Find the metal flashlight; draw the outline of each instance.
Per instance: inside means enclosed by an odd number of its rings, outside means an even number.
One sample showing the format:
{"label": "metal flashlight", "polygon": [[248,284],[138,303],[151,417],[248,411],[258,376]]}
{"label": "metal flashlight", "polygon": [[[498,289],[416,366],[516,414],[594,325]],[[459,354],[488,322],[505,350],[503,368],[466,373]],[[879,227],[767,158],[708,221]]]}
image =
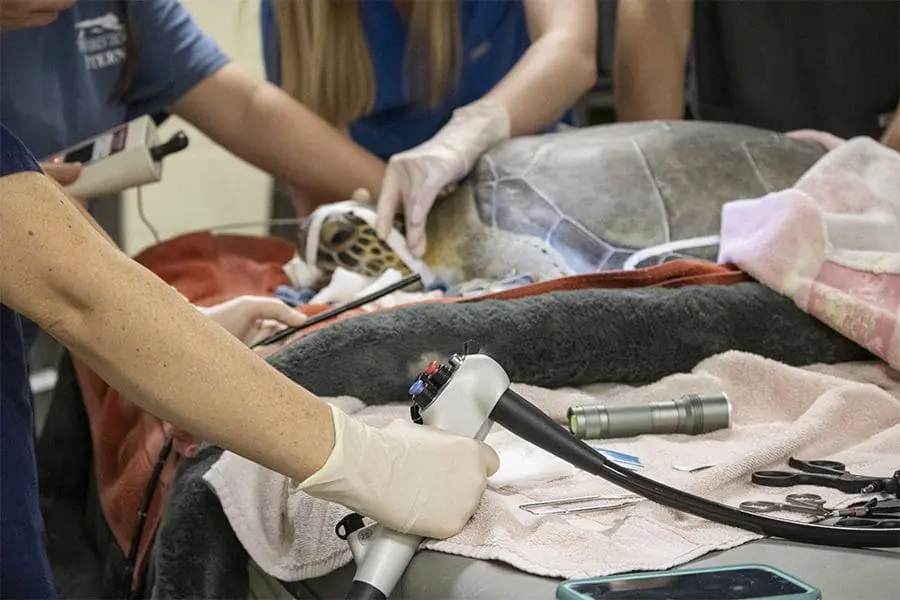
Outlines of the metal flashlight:
{"label": "metal flashlight", "polygon": [[573,406],[568,409],[567,416],[570,431],[579,439],[600,439],[632,437],[647,434],[663,434],[680,433],[696,435],[731,427],[731,406],[728,397],[723,393],[703,396],[686,395],[676,399],[645,405],[611,406]]}

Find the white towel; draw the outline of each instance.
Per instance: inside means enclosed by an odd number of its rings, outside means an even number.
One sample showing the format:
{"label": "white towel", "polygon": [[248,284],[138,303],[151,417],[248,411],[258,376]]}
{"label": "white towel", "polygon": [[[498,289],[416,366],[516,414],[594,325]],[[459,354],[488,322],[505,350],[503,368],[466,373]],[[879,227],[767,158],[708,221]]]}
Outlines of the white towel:
{"label": "white towel", "polygon": [[[787,469],[787,458],[841,460],[854,473],[889,476],[896,470],[900,435],[900,375],[880,362],[794,368],[749,354],[730,352],[703,361],[692,373],[675,375],[641,388],[594,386],[579,390],[548,390],[517,384],[514,389],[557,418],[570,406],[594,403],[648,403],[694,393],[726,392],[733,402],[733,428],[697,437],[682,435],[650,435],[602,442],[602,446],[639,456],[646,466],[642,473],[662,482],[735,507],[743,500],[782,500],[787,493],[810,492],[823,496],[830,505],[855,498],[833,489],[805,486],[787,489],[761,487],[750,483],[750,473],[763,469]],[[475,558],[498,560],[535,575],[566,578],[671,568],[714,550],[728,549],[759,537],[755,534],[686,515],[646,501],[614,511],[536,517],[518,508],[523,503],[590,495],[622,496],[626,492],[609,483],[547,459],[498,426],[487,438],[501,456],[502,466],[468,527],[450,540],[424,542],[426,548]],[[226,452],[205,477],[220,499],[232,527],[254,561],[269,575],[287,581],[319,577],[351,561],[346,543],[335,536],[334,526],[349,510],[300,494],[288,496],[286,478]],[[408,414],[407,406],[365,408],[356,417],[377,426]],[[672,465],[697,465],[715,462],[716,467],[693,474],[674,470]],[[782,514],[782,518],[804,519],[803,515]]]}

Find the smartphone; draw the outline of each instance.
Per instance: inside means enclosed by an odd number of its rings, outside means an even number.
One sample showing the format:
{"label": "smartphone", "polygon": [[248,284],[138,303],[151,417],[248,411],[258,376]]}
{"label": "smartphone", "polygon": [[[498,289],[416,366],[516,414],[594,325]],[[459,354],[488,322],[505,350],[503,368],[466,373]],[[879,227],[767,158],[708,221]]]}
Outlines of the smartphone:
{"label": "smartphone", "polygon": [[567,581],[557,586],[556,597],[560,600],[821,600],[821,591],[794,577],[770,566],[745,564],[741,565],[684,570],[649,572]]}

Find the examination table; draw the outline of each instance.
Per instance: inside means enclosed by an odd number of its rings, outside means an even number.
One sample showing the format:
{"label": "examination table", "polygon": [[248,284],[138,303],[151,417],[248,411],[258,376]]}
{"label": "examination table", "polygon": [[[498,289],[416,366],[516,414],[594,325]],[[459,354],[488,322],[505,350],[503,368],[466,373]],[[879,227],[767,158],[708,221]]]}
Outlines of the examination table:
{"label": "examination table", "polygon": [[[807,545],[777,540],[759,540],[722,552],[715,552],[680,567],[731,565],[752,563],[770,565],[796,576],[821,590],[823,600],[895,600],[900,597],[900,550],[863,550]],[[393,597],[406,600],[553,600],[558,580],[531,575],[498,563],[479,560],[426,550],[419,552],[410,564]],[[351,564],[320,578],[284,586],[251,566],[250,598],[254,600],[272,599],[283,600],[342,600],[352,578],[355,567]]]}

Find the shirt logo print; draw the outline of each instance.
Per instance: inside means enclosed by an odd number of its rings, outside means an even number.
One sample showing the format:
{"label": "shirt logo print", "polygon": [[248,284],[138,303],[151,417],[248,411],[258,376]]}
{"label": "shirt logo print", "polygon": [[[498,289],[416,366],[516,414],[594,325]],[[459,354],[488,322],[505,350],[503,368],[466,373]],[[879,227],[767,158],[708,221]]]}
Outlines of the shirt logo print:
{"label": "shirt logo print", "polygon": [[98,70],[119,65],[124,62],[126,55],[125,47],[127,39],[127,33],[118,15],[111,11],[99,17],[85,20],[75,23],[75,28],[78,32],[77,41],[77,46],[84,59],[87,70]]}

